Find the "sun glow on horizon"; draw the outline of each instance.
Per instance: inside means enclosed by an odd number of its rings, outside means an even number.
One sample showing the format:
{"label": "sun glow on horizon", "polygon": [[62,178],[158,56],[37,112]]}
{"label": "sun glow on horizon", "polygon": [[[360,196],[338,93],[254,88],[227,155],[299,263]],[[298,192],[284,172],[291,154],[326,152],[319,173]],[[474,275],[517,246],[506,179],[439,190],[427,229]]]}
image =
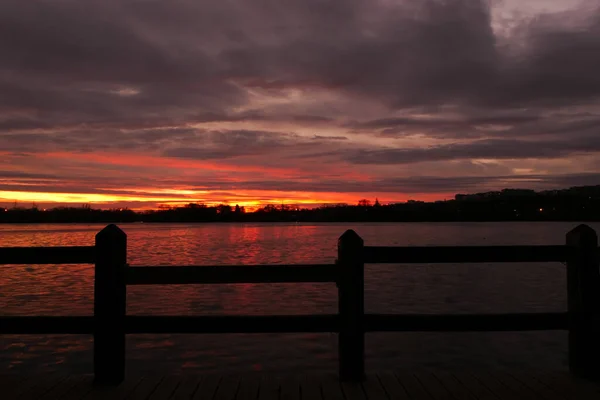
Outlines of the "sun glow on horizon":
{"label": "sun glow on horizon", "polygon": [[41,192],[9,191],[0,191],[0,199],[7,201],[58,203],[106,203],[124,201],[144,201],[151,202],[178,201],[180,198],[159,197],[145,196],[101,194],[97,193],[57,193]]}
{"label": "sun glow on horizon", "polygon": [[[192,203],[198,203],[213,206],[224,204],[243,207],[248,211],[254,211],[268,205],[279,205],[283,204],[307,208],[328,204],[356,204],[361,198],[367,198],[373,201],[377,197],[383,202],[398,202],[408,200],[407,196],[397,193],[390,193],[362,195],[357,193],[303,192],[254,191],[236,191],[225,196],[220,192],[184,190],[152,189],[136,188],[129,190],[127,194],[93,193],[76,193],[21,191],[0,191],[0,203],[8,204],[19,203],[33,203],[43,205],[47,207],[66,205],[77,206],[83,204],[89,204],[98,208],[109,208],[118,204],[121,208],[125,203],[132,210],[144,210],[155,209],[161,206],[177,207]],[[417,196],[421,199],[426,200],[440,199],[440,194],[434,195]]]}

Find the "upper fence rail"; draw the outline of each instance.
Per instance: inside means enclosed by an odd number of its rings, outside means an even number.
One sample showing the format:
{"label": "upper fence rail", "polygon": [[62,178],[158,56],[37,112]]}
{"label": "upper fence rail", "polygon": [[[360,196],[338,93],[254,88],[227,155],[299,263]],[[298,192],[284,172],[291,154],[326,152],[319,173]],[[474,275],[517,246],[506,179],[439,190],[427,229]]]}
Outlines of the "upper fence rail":
{"label": "upper fence rail", "polygon": [[63,246],[59,247],[0,247],[0,265],[13,264],[91,264],[95,263],[96,256],[95,255],[96,251],[94,246]]}

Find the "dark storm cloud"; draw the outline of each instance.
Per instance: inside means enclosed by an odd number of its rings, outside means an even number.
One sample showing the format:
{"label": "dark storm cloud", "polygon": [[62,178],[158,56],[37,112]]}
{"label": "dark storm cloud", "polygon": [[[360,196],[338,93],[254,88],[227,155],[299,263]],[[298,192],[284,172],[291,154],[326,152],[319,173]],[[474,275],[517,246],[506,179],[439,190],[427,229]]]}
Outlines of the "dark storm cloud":
{"label": "dark storm cloud", "polygon": [[[491,28],[490,11],[484,1],[453,0],[412,2],[398,6],[380,3],[369,8],[365,2],[355,2],[354,7],[344,4],[345,12],[329,21],[327,15],[298,22],[305,30],[281,31],[284,39],[288,33],[289,40],[257,45],[250,48],[241,46],[224,53],[235,76],[252,75],[247,84],[255,87],[276,89],[292,86],[321,86],[384,100],[389,105],[398,107],[452,103],[504,107],[568,104],[597,98],[600,91],[600,77],[594,72],[600,68],[600,20],[597,10],[591,10],[591,16],[576,27],[563,23],[572,16],[542,17],[522,27],[513,46],[500,46]],[[307,15],[295,10],[291,20],[296,21]],[[305,8],[310,9],[314,2],[305,2]],[[340,2],[330,2],[332,9]]]}
{"label": "dark storm cloud", "polygon": [[[517,39],[521,45],[516,49],[500,47],[491,27],[490,12],[486,1],[460,0],[409,2],[329,1],[306,0],[287,3],[265,0],[252,2],[134,2],[92,1],[86,2],[4,1],[0,7],[0,50],[3,56],[0,84],[0,106],[6,110],[29,109],[50,113],[45,117],[65,121],[132,120],[157,118],[185,121],[201,111],[227,115],[225,111],[248,100],[243,85],[273,89],[319,86],[361,97],[381,99],[393,107],[453,103],[509,107],[526,104],[562,104],[598,98],[600,89],[600,22],[597,10],[578,26],[568,26],[558,17],[541,17],[523,26]],[[328,115],[315,117],[327,121]]]}
{"label": "dark storm cloud", "polygon": [[0,6],[0,51],[2,55],[0,70],[0,108],[4,113],[30,111],[43,114],[40,119],[60,124],[106,121],[170,120],[183,122],[197,110],[210,111],[245,103],[245,91],[224,79],[215,79],[220,73],[215,62],[192,42],[179,40],[175,37],[162,37],[161,26],[153,26],[137,17],[139,9],[152,4],[138,3],[138,10],[119,2],[110,1],[70,2],[52,2],[40,1],[24,2],[5,1]]}
{"label": "dark storm cloud", "polygon": [[539,190],[562,188],[581,185],[597,185],[600,180],[600,174],[596,173],[589,173],[587,174],[543,175],[517,175],[456,177],[447,177],[447,178],[428,176],[424,177],[413,177],[393,179],[386,181],[386,187],[391,191],[395,187],[395,191],[410,193],[425,193],[429,192],[456,193],[461,191],[472,192],[482,190],[500,190],[506,188],[529,188],[534,187]]}
{"label": "dark storm cloud", "polygon": [[[489,190],[496,190],[507,188],[535,187],[541,189],[562,188],[575,185],[597,185],[600,180],[600,174],[591,173],[589,174],[540,175],[531,174],[515,176],[511,175],[477,176],[447,177],[425,176],[398,178],[390,178],[367,181],[349,181],[345,179],[333,179],[313,180],[309,182],[272,180],[258,180],[239,182],[226,182],[215,180],[206,183],[213,189],[223,191],[248,190],[263,190],[267,188],[271,190],[290,191],[368,193],[448,193],[453,194],[462,191]],[[189,190],[203,190],[205,186],[188,185]]]}
{"label": "dark storm cloud", "polygon": [[20,133],[14,132],[0,133],[0,151],[44,152],[49,151],[64,151],[81,152],[129,150],[158,150],[173,144],[179,145],[186,142],[198,142],[198,130],[187,128],[175,128],[173,129],[150,129],[127,131],[110,129],[96,130],[77,129],[72,131],[68,130],[48,133]]}
{"label": "dark storm cloud", "polygon": [[265,154],[290,144],[294,136],[289,134],[269,132],[239,130],[237,131],[224,131],[208,132],[202,136],[201,142],[192,147],[175,147],[164,151],[162,154],[169,157],[186,158],[200,160],[223,159],[245,155]]}
{"label": "dark storm cloud", "polygon": [[[472,116],[461,118],[429,118],[399,117],[370,120],[359,122],[353,122],[346,125],[356,132],[377,132],[380,136],[389,137],[401,137],[415,135],[425,135],[436,138],[475,138],[487,136],[504,136],[514,134],[520,136],[524,129],[530,129],[529,134],[545,133],[539,122],[543,119],[538,115],[528,115],[524,113],[513,113],[505,115]],[[499,128],[494,132],[494,127]]]}
{"label": "dark storm cloud", "polygon": [[478,125],[492,124],[495,125],[511,125],[539,121],[540,116],[514,115],[508,116],[487,117],[473,118],[464,120],[434,119],[420,119],[407,117],[401,118],[386,118],[352,123],[347,126],[357,129],[370,129],[393,128],[403,128],[412,127],[425,128],[429,127],[438,128],[455,128],[474,127]]}
{"label": "dark storm cloud", "polygon": [[210,130],[187,128],[175,128],[171,129],[149,129],[128,131],[111,129],[97,130],[79,130],[50,133],[1,133],[0,151],[15,152],[30,152],[34,154],[39,152],[60,151],[83,153],[97,152],[148,151],[167,157],[201,160],[218,160],[244,156],[277,154],[274,156],[310,157],[316,154],[325,145],[335,149],[326,153],[330,157],[340,158],[334,142],[348,141],[347,137],[314,135],[310,137],[304,137],[290,132],[240,130]]}
{"label": "dark storm cloud", "polygon": [[499,57],[495,48],[495,40],[490,24],[489,11],[482,1],[430,1],[404,4],[385,2],[374,3],[365,1],[343,2],[327,2],[307,1],[295,5],[287,19],[294,28],[281,31],[283,40],[260,43],[251,48],[239,46],[224,53],[224,59],[228,61],[235,76],[253,76],[245,82],[248,86],[266,89],[274,89],[297,86],[330,88],[361,97],[365,96],[382,100],[392,107],[420,104],[435,104],[475,97],[496,76]]}
{"label": "dark storm cloud", "polygon": [[584,174],[577,174],[565,175],[551,176],[544,178],[551,182],[553,186],[557,188],[577,186],[584,186],[593,185],[595,186],[600,184],[600,173],[588,173]]}
{"label": "dark storm cloud", "polygon": [[420,162],[485,158],[490,159],[525,159],[529,158],[546,159],[558,158],[580,153],[591,153],[600,152],[600,135],[588,137],[575,138],[559,141],[535,141],[492,139],[482,140],[466,143],[443,145],[424,148],[361,150],[351,151],[344,157],[350,162],[357,164],[408,164]]}
{"label": "dark storm cloud", "polygon": [[[590,15],[585,24],[574,24],[574,15],[568,13],[542,16],[534,20],[525,30],[523,37],[525,44],[522,49],[513,53],[506,63],[506,72],[499,81],[501,85],[496,94],[499,103],[506,102],[517,104],[538,103],[544,105],[551,105],[557,103],[578,103],[592,99],[597,99],[600,92],[600,77],[595,71],[600,70],[600,17],[599,6],[596,2],[595,8],[588,11]],[[571,23],[571,28],[565,28],[565,22]]]}
{"label": "dark storm cloud", "polygon": [[349,123],[347,126],[355,132],[369,132],[382,137],[399,138],[416,135],[424,135],[431,138],[458,139],[472,139],[490,137],[505,137],[518,138],[537,137],[545,135],[553,135],[560,140],[568,136],[587,135],[596,134],[600,129],[600,114],[593,114],[589,113],[568,115],[557,113],[551,115],[541,116],[539,111],[513,112],[509,114],[484,116],[472,115],[468,117],[452,118],[424,118],[404,117],[388,118]]}
{"label": "dark storm cloud", "polygon": [[317,135],[313,135],[312,139],[317,140],[347,140],[349,139],[345,136],[329,136]]}
{"label": "dark storm cloud", "polygon": [[[208,131],[198,134],[195,143],[190,142],[188,147],[173,147],[162,152],[163,156],[202,160],[219,159],[224,159],[242,156],[260,155],[285,156],[301,156],[301,152],[307,152],[303,156],[313,157],[317,151],[324,145],[333,145],[333,142],[348,140],[344,137],[334,136],[324,136],[314,135],[309,138],[291,133],[241,130],[228,130],[224,131]],[[337,152],[333,151],[326,154],[335,156]]]}
{"label": "dark storm cloud", "polygon": [[104,136],[94,135],[86,131],[79,131],[56,134],[33,133],[25,134],[12,133],[1,135],[5,139],[0,145],[0,151],[21,152],[67,151],[84,153],[103,151],[147,150],[168,157],[196,160],[230,160],[235,158],[253,156],[265,156],[261,165],[275,166],[279,163],[297,161],[301,163],[319,160],[332,163],[347,162],[353,164],[387,165],[477,159],[551,159],[600,152],[600,137],[597,126],[591,125],[591,134],[563,136],[552,135],[532,140],[506,138],[482,139],[465,142],[423,147],[404,148],[386,147],[375,144],[357,144],[342,136],[327,136],[315,135],[307,137],[288,132],[239,130],[161,129],[128,132],[106,131]]}

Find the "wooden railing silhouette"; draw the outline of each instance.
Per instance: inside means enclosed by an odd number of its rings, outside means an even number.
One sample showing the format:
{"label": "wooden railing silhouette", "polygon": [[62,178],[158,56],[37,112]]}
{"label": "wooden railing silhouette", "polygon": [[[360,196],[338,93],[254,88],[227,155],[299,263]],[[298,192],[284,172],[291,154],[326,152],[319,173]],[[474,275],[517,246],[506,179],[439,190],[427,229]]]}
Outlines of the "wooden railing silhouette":
{"label": "wooden railing silhouette", "polygon": [[[131,267],[127,264],[127,236],[117,225],[109,225],[96,235],[95,246],[71,247],[0,248],[0,264],[95,264],[94,315],[78,317],[68,316],[50,317],[0,316],[0,334],[94,334],[94,369],[96,382],[118,385],[125,377],[125,335],[145,333],[219,333],[338,332],[339,378],[344,381],[359,381],[364,379],[364,336],[366,332],[417,331],[502,331],[567,330],[569,334],[569,368],[572,373],[585,378],[600,379],[600,279],[597,234],[588,225],[580,225],[566,235],[566,244],[558,246],[413,247],[387,247],[365,246],[363,240],[352,230],[346,231],[338,240],[338,257],[335,264],[311,265],[282,265]],[[388,315],[364,313],[364,263],[486,263],[490,262],[565,262],[567,267],[568,312],[509,314],[463,315]],[[331,315],[204,316],[126,316],[126,286],[131,285],[257,283],[297,283],[301,282],[328,282],[337,284],[339,313]]]}

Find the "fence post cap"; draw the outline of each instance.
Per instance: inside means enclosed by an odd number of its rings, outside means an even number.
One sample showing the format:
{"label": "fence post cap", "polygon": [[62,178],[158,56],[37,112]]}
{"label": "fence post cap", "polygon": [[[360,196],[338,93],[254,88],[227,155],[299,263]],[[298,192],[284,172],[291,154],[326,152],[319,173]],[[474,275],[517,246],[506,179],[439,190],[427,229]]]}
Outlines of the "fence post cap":
{"label": "fence post cap", "polygon": [[96,239],[105,238],[103,237],[120,238],[126,238],[127,234],[116,225],[114,224],[109,224],[99,232],[96,235]]}
{"label": "fence post cap", "polygon": [[364,243],[363,239],[353,230],[352,229],[348,229],[339,237],[338,242],[340,244],[342,243],[351,245],[354,244],[359,245],[363,245]]}
{"label": "fence post cap", "polygon": [[598,239],[596,231],[588,225],[582,224],[567,233],[567,244],[569,245],[586,246],[594,247],[598,245]]}

